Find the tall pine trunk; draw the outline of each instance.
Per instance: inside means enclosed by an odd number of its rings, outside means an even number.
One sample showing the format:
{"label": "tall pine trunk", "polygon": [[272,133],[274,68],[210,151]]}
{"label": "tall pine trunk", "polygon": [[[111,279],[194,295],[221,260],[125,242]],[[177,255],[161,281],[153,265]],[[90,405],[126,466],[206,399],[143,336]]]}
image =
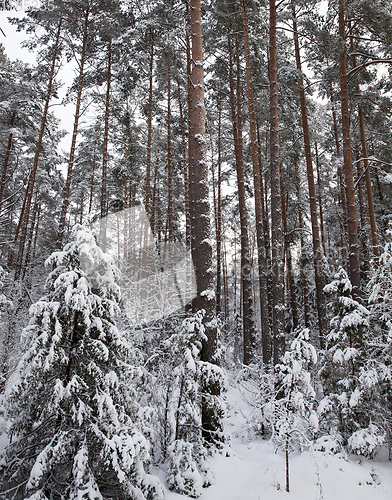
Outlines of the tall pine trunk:
{"label": "tall pine trunk", "polygon": [[239,73],[240,68],[237,63],[237,100],[235,99],[233,69],[233,51],[230,38],[228,39],[229,55],[229,78],[232,121],[236,166],[240,222],[241,246],[241,284],[243,315],[243,360],[244,364],[250,364],[254,351],[255,336],[254,327],[254,321],[253,298],[251,278],[251,271],[249,247],[248,222],[246,206],[245,183],[241,123],[241,116],[238,116],[241,111],[241,100],[240,77]]}
{"label": "tall pine trunk", "polygon": [[[369,165],[365,130],[364,117],[362,108],[359,104],[358,109],[358,113],[360,129],[362,152],[365,176],[366,190],[368,205],[368,210],[370,222],[372,246],[374,255],[377,263],[380,256],[380,252],[378,235],[377,224],[376,224],[372,184]],[[358,93],[359,91],[359,85],[358,87]]]}
{"label": "tall pine trunk", "polygon": [[217,202],[216,225],[216,267],[217,271],[216,300],[217,315],[221,312],[221,300],[222,278],[221,250],[222,248],[222,208],[221,197],[222,175],[221,141],[221,102],[219,102],[218,109],[218,164],[217,187]]}
{"label": "tall pine trunk", "polygon": [[172,155],[171,132],[171,64],[169,58],[168,65],[168,72],[167,77],[168,81],[167,100],[167,157],[168,179],[168,201],[167,216],[168,238],[169,241],[173,241],[173,176]]}
{"label": "tall pine trunk", "polygon": [[273,306],[272,311],[273,329],[273,342],[274,348],[273,359],[274,365],[280,362],[285,350],[284,311],[284,275],[283,242],[282,215],[280,159],[279,146],[279,126],[278,103],[277,62],[276,37],[276,7],[275,0],[269,0],[270,13],[269,34],[269,74],[270,96],[270,153],[271,187],[271,236],[272,258],[272,292]]}
{"label": "tall pine trunk", "polygon": [[[263,210],[263,204],[261,182],[261,170],[258,141],[253,89],[249,42],[248,25],[246,7],[246,0],[242,0],[242,13],[244,37],[244,45],[246,64],[246,77],[248,98],[249,118],[252,159],[254,186],[255,209],[256,229],[256,235],[258,254],[260,309],[262,333],[262,343],[265,345],[270,342],[270,329],[268,317],[268,296],[267,273],[266,247],[264,239]],[[265,359],[264,362],[268,362],[271,360]]]}
{"label": "tall pine trunk", "polygon": [[[208,170],[206,148],[204,90],[203,47],[200,0],[191,0],[190,5],[192,44],[192,82],[190,124],[190,133],[192,140],[192,175],[194,184],[191,195],[192,213],[191,222],[193,226],[192,235],[192,255],[196,278],[197,291],[196,308],[205,310],[204,322],[206,338],[202,346],[201,357],[204,362],[217,363],[218,335],[216,320],[216,304],[214,292],[214,278],[213,274],[211,236],[209,193],[208,184]],[[218,416],[211,411],[210,400],[211,396],[219,395],[220,391],[218,384],[210,381],[202,397],[202,434],[205,440],[211,442],[217,437],[216,433],[221,430],[221,423]]]}
{"label": "tall pine trunk", "polygon": [[295,7],[294,1],[292,0],[291,4],[292,12],[296,64],[300,77],[300,102],[306,164],[309,195],[311,222],[313,242],[313,258],[315,273],[315,279],[317,307],[319,331],[320,345],[323,348],[327,328],[325,298],[323,290],[324,286],[322,267],[322,252],[321,247],[320,232],[317,214],[317,203],[312,158],[306,99],[302,76],[302,68],[300,54]]}
{"label": "tall pine trunk", "polygon": [[346,38],[345,29],[345,9],[344,11],[345,0],[339,0],[339,32],[342,46],[339,59],[340,75],[341,101],[343,141],[343,153],[345,176],[347,204],[348,220],[349,254],[349,262],[350,278],[353,288],[353,296],[357,298],[361,297],[360,282],[360,271],[359,248],[356,207],[353,170],[352,160],[349,107],[348,84],[348,80],[346,68],[346,51],[345,42]]}
{"label": "tall pine trunk", "polygon": [[[304,271],[303,266],[301,270],[303,293],[304,315],[304,323],[306,328],[310,328],[310,315],[309,292],[309,288],[308,281],[305,270]],[[300,232],[300,240],[301,252],[303,252],[304,246],[304,225],[302,209],[299,208],[298,214],[298,220]],[[297,159],[295,162],[295,167],[297,190],[297,198],[299,207],[300,207],[302,206],[301,198],[300,181],[298,163]]]}

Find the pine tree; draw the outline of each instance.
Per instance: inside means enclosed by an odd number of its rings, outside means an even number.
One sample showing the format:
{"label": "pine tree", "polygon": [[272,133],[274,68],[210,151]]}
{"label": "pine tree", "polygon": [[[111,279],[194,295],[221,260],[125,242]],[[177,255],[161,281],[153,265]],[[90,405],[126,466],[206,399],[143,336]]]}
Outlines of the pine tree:
{"label": "pine tree", "polygon": [[26,499],[103,499],[113,497],[127,499],[162,498],[162,488],[158,480],[147,474],[145,468],[149,462],[149,443],[140,430],[143,423],[145,409],[137,404],[132,382],[138,371],[127,362],[133,350],[116,326],[115,317],[118,312],[119,289],[115,282],[116,272],[111,259],[96,245],[93,235],[84,227],[74,226],[75,240],[65,246],[63,251],[53,253],[46,263],[54,268],[46,281],[46,295],[31,307],[31,322],[24,332],[25,340],[31,345],[19,364],[6,393],[6,415],[10,423],[9,437],[11,441],[2,458],[0,472],[3,494]]}

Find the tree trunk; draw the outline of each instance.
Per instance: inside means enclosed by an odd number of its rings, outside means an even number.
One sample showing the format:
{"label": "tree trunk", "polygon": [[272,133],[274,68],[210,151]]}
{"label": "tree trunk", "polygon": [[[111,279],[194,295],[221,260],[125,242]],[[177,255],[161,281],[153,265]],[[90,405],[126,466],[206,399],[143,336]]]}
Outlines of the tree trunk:
{"label": "tree trunk", "polygon": [[[7,176],[8,165],[13,143],[13,134],[12,130],[9,135],[7,147],[3,165],[3,169],[1,181],[0,186],[0,212],[2,205],[4,192]],[[12,114],[10,122],[10,128],[12,129],[15,119],[16,115],[16,110]]]}
{"label": "tree trunk", "polygon": [[167,108],[167,151],[168,173],[168,198],[167,219],[168,235],[168,239],[171,243],[173,240],[173,174],[172,161],[171,138],[171,64],[169,58],[168,63],[168,75]]}
{"label": "tree trunk", "polygon": [[244,45],[246,64],[246,76],[248,100],[250,131],[251,146],[253,170],[255,207],[256,231],[258,254],[259,288],[261,321],[263,344],[267,344],[270,340],[270,330],[268,318],[268,296],[267,273],[266,247],[264,239],[263,210],[263,204],[261,182],[261,168],[259,152],[255,111],[253,89],[249,42],[248,25],[246,7],[246,0],[242,0],[242,14],[244,37]]}
{"label": "tree trunk", "polygon": [[290,306],[292,314],[292,321],[294,331],[299,325],[298,316],[297,301],[295,289],[294,274],[292,263],[291,251],[290,246],[290,242],[288,234],[287,218],[288,200],[288,193],[285,200],[282,196],[282,213],[284,234],[285,248],[286,263],[287,267],[287,272],[288,290],[290,298]]}
{"label": "tree trunk", "polygon": [[[308,328],[310,327],[310,315],[309,294],[309,290],[308,281],[304,268],[301,269],[303,291],[304,313],[304,319],[305,327]],[[298,215],[300,234],[301,253],[303,251],[304,247],[304,243],[303,228],[304,230],[303,214],[301,209],[299,209]],[[300,208],[302,204],[301,202],[300,181],[298,163],[296,159],[295,164],[295,168],[297,188],[297,198]]]}
{"label": "tree trunk", "polygon": [[368,204],[368,209],[370,222],[371,232],[372,248],[377,263],[380,256],[380,252],[377,226],[375,216],[373,193],[370,171],[368,159],[368,153],[366,141],[365,127],[364,122],[364,117],[362,108],[359,104],[358,109],[359,120],[362,151],[363,160],[365,175],[366,189]]}
{"label": "tree trunk", "polygon": [[187,0],[186,5],[187,24],[188,29],[185,34],[186,38],[187,71],[187,96],[188,118],[188,160],[189,164],[188,177],[188,189],[189,211],[189,226],[187,227],[188,231],[186,235],[187,245],[191,247],[192,245],[191,241],[194,236],[192,233],[194,224],[192,222],[194,216],[192,212],[193,208],[193,205],[191,201],[193,198],[194,183],[193,160],[193,139],[191,135],[191,112],[192,105],[191,101],[192,91],[192,64],[191,43],[189,34],[191,30],[190,4]]}
{"label": "tree trunk", "polygon": [[[208,176],[205,131],[204,81],[203,58],[203,45],[200,0],[191,0],[190,4],[191,16],[192,50],[192,59],[193,63],[192,74],[191,112],[190,117],[192,144],[193,148],[192,169],[194,185],[192,192],[192,224],[194,228],[192,232],[192,255],[196,278],[197,292],[197,309],[205,309],[204,322],[206,339],[202,344],[201,360],[212,363],[217,363],[218,335],[216,320],[216,307],[212,261],[212,256]],[[217,432],[222,430],[221,423],[218,416],[211,409],[210,397],[220,395],[220,389],[218,384],[209,382],[202,395],[202,435],[206,441],[211,442],[218,438]]]}
{"label": "tree trunk", "polygon": [[79,66],[78,86],[72,138],[67,174],[63,197],[58,236],[57,245],[60,249],[62,246],[62,242],[66,227],[66,217],[68,209],[71,183],[75,156],[76,144],[80,114],[83,86],[84,72],[84,68],[86,57],[89,21],[89,9],[87,8],[85,15],[83,35],[81,54]]}
{"label": "tree trunk", "polygon": [[92,211],[93,198],[94,186],[95,174],[96,158],[95,150],[94,152],[92,166],[92,170],[90,184],[90,192],[89,205],[89,209],[88,214],[91,215]]}
{"label": "tree trunk", "polygon": [[104,131],[103,146],[102,180],[101,193],[101,201],[100,214],[101,218],[106,217],[108,212],[107,178],[108,152],[109,119],[110,109],[110,97],[111,75],[111,64],[112,56],[111,43],[110,39],[108,47],[108,54],[107,77],[107,85],[105,101]]}
{"label": "tree trunk", "polygon": [[221,313],[221,300],[222,278],[221,250],[222,246],[222,216],[221,195],[222,175],[221,170],[222,170],[221,147],[221,102],[219,102],[218,109],[218,167],[217,190],[217,203],[216,226],[216,270],[217,268],[216,302],[217,314]]}
{"label": "tree trunk", "polygon": [[[21,217],[21,226],[20,224],[21,233],[15,271],[15,280],[19,279],[22,268],[23,258],[27,233],[31,205],[38,166],[39,158],[42,146],[43,136],[45,131],[48,112],[52,91],[55,74],[55,70],[59,47],[61,29],[62,25],[62,20],[60,19],[53,49],[53,53],[46,97],[39,135],[36,147],[32,170],[31,170],[29,178],[24,206]],[[17,241],[19,230],[15,236],[15,237],[15,244]],[[11,262],[12,260],[12,256],[10,256]]]}
{"label": "tree trunk", "polygon": [[185,212],[186,234],[186,244],[189,245],[189,240],[188,236],[190,232],[189,228],[190,226],[189,199],[189,180],[188,176],[189,172],[187,161],[186,139],[185,122],[184,118],[183,107],[181,97],[180,84],[178,78],[177,80],[178,98],[180,119],[181,133],[182,151],[183,167],[184,189],[184,204]]}
{"label": "tree trunk", "polygon": [[40,207],[38,201],[38,193],[36,192],[33,212],[30,229],[29,234],[27,241],[24,263],[21,273],[21,279],[24,280],[26,276],[27,271],[30,261],[31,250],[33,241],[34,232],[36,228],[36,221],[39,216]]}
{"label": "tree trunk", "polygon": [[273,314],[273,340],[274,348],[273,359],[274,365],[280,362],[285,350],[284,313],[284,276],[283,243],[282,217],[280,159],[279,146],[278,94],[277,73],[276,28],[276,7],[275,0],[269,0],[270,13],[269,34],[269,74],[270,96],[270,159],[271,181],[271,216],[272,232],[271,237],[272,257],[272,284]]}
{"label": "tree trunk", "polygon": [[[109,125],[110,105],[111,68],[112,58],[112,42],[110,39],[108,46],[107,80],[107,84],[105,102],[104,130],[103,147],[102,175],[101,196],[101,202],[100,211],[101,221],[107,216],[108,212],[107,176],[108,154]],[[100,242],[103,250],[105,251],[106,243],[106,221],[101,222],[100,234]]]}
{"label": "tree trunk", "polygon": [[152,28],[150,30],[150,35],[151,45],[150,50],[149,73],[149,92],[148,115],[148,127],[147,150],[146,180],[145,205],[145,209],[148,215],[150,212],[150,191],[151,165],[152,143],[152,116],[153,94],[153,72],[154,50],[154,32]]}
{"label": "tree trunk", "polygon": [[333,96],[333,91],[331,83],[329,89],[329,93],[331,104],[332,109],[333,127],[335,142],[336,151],[338,159],[337,172],[339,195],[339,204],[341,207],[343,218],[341,238],[342,242],[341,249],[343,265],[345,268],[348,261],[346,246],[346,240],[348,240],[348,227],[347,200],[345,191],[344,187],[342,167],[340,161],[340,147],[336,113],[335,108]]}
{"label": "tree trunk", "polygon": [[321,183],[320,168],[319,162],[318,147],[317,142],[315,142],[316,165],[317,177],[317,185],[318,205],[319,209],[320,227],[321,241],[324,255],[326,255],[325,235],[324,228],[324,223],[323,212]]}
{"label": "tree trunk", "polygon": [[345,17],[344,6],[345,0],[339,0],[339,34],[341,38],[342,47],[339,60],[340,72],[341,103],[342,117],[343,143],[343,154],[345,173],[347,203],[348,219],[349,253],[349,260],[350,278],[353,288],[353,296],[358,299],[361,295],[360,284],[360,272],[359,249],[357,222],[354,181],[351,151],[350,119],[349,110],[348,81],[346,66],[346,59],[345,42],[346,38],[345,31]]}
{"label": "tree trunk", "polygon": [[254,351],[255,336],[253,314],[253,299],[251,277],[251,269],[249,251],[249,244],[247,214],[246,207],[245,184],[243,159],[242,138],[241,114],[241,104],[240,71],[239,63],[237,66],[237,103],[235,99],[233,71],[233,52],[230,37],[228,41],[230,62],[229,60],[229,75],[230,95],[233,131],[237,178],[239,205],[240,221],[241,243],[241,272],[243,316],[243,361],[245,365],[251,362]]}
{"label": "tree trunk", "polygon": [[302,69],[299,44],[294,0],[292,0],[291,4],[293,25],[296,66],[300,76],[300,102],[305,154],[309,195],[311,222],[313,242],[313,258],[315,273],[316,296],[318,317],[320,347],[323,348],[327,328],[325,298],[323,290],[324,286],[324,282],[322,270],[322,256],[319,225],[317,214],[317,210],[316,191],[314,177],[311,150],[310,135],[307,110],[306,99],[302,76]]}

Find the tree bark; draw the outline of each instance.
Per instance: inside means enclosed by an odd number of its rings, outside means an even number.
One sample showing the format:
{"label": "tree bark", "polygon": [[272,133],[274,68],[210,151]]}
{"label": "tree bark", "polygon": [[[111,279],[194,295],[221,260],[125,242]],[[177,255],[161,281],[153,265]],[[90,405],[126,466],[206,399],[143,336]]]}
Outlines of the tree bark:
{"label": "tree bark", "polygon": [[343,216],[341,239],[342,242],[341,247],[341,259],[343,262],[343,267],[346,267],[348,261],[346,245],[346,241],[348,241],[348,225],[347,202],[346,193],[344,187],[342,167],[340,161],[340,147],[337,120],[334,102],[332,85],[330,83],[329,90],[329,94],[332,108],[333,128],[337,158],[338,156],[337,172],[339,199],[339,203]]}
{"label": "tree bark", "polygon": [[[373,253],[377,264],[380,256],[380,252],[378,234],[377,226],[376,222],[374,205],[373,192],[369,165],[368,158],[368,153],[366,141],[365,127],[364,122],[364,117],[362,108],[359,104],[358,109],[359,120],[362,151],[363,161],[365,174],[366,190],[371,231],[371,236]],[[359,86],[358,89],[359,92]]]}
{"label": "tree bark", "polygon": [[353,288],[353,294],[354,298],[360,299],[361,295],[360,284],[360,272],[359,249],[356,207],[351,147],[350,122],[349,107],[348,84],[348,80],[346,68],[346,59],[345,42],[346,38],[345,29],[345,13],[344,8],[345,0],[339,0],[339,32],[342,46],[339,59],[340,73],[341,103],[343,139],[343,154],[345,174],[347,203],[348,219],[349,253],[349,262],[350,278]]}
{"label": "tree bark", "polygon": [[188,179],[189,172],[187,160],[186,135],[185,126],[185,122],[181,97],[180,84],[178,78],[177,80],[178,98],[180,118],[182,151],[183,167],[184,191],[185,225],[186,223],[186,245],[189,246],[189,240],[188,236],[190,232],[189,230],[190,224],[189,199],[189,177]]}
{"label": "tree bark", "polygon": [[221,144],[221,102],[219,102],[218,111],[218,167],[217,190],[217,203],[216,226],[216,260],[217,277],[216,294],[216,304],[217,314],[221,313],[221,300],[222,278],[221,250],[222,246],[222,215],[221,196],[222,174]]}
{"label": "tree bark", "polygon": [[191,135],[191,111],[192,103],[191,105],[192,87],[192,66],[191,43],[188,31],[191,32],[191,25],[190,6],[189,1],[186,1],[186,10],[188,29],[185,34],[186,40],[187,71],[187,96],[188,118],[188,160],[189,164],[188,175],[188,189],[189,211],[189,224],[186,229],[186,236],[187,246],[191,247],[192,245],[191,241],[193,237],[192,230],[193,232],[193,225],[192,220],[194,216],[192,212],[193,208],[191,201],[193,198],[194,183],[193,168],[193,139]]}
{"label": "tree bark", "polygon": [[[203,47],[200,0],[191,0],[190,4],[191,18],[192,48],[192,59],[193,63],[192,74],[191,112],[190,117],[192,144],[193,148],[192,167],[194,186],[191,199],[192,209],[192,224],[194,228],[192,232],[192,255],[196,278],[197,292],[196,309],[205,309],[204,322],[206,339],[203,343],[201,354],[202,361],[217,363],[218,335],[216,320],[216,307],[212,261],[211,231],[208,180],[208,171],[206,149],[204,91]],[[202,435],[207,442],[212,442],[218,438],[217,432],[222,430],[219,417],[211,411],[210,398],[221,394],[218,384],[210,382],[202,395]]]}
{"label": "tree bark", "polygon": [[269,0],[270,13],[269,34],[269,74],[270,96],[270,153],[271,187],[271,219],[272,231],[271,235],[272,259],[272,269],[273,329],[273,342],[274,348],[273,359],[274,365],[280,362],[285,350],[284,313],[284,276],[283,243],[282,217],[280,160],[279,143],[278,87],[277,76],[276,24],[276,7],[275,0]]}
{"label": "tree bark", "polygon": [[292,322],[294,331],[297,328],[299,323],[298,318],[298,313],[296,293],[295,289],[294,274],[292,263],[291,251],[290,246],[290,242],[288,234],[287,216],[288,204],[288,193],[285,200],[282,196],[282,216],[283,220],[284,240],[286,263],[287,269],[287,273],[288,291],[290,299],[290,305],[292,316]]}
{"label": "tree bark", "polygon": [[108,54],[107,77],[107,84],[105,102],[104,130],[103,151],[102,176],[101,199],[101,218],[106,217],[108,210],[107,180],[108,151],[109,120],[110,110],[110,97],[111,75],[111,64],[112,58],[111,39],[108,46]]}
{"label": "tree bark", "polygon": [[324,255],[326,255],[325,235],[324,228],[324,223],[322,199],[321,179],[320,172],[320,168],[317,142],[315,142],[316,165],[317,177],[317,189],[318,203],[320,223],[320,229],[321,241]]}

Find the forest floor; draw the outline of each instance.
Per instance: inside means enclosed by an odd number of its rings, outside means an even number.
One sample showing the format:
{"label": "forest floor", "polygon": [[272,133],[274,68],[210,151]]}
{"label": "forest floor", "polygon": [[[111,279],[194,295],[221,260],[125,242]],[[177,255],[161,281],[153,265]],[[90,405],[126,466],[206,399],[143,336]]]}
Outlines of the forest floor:
{"label": "forest floor", "polygon": [[[238,386],[233,381],[227,395],[227,415],[225,421],[225,428],[230,440],[222,452],[209,460],[210,469],[215,479],[215,484],[204,490],[200,500],[267,500],[271,499],[298,500],[379,500],[392,499],[392,462],[388,461],[386,453],[372,461],[354,456],[346,458],[340,455],[332,455],[317,451],[308,451],[290,455],[290,493],[285,492],[285,460],[284,453],[280,451],[276,452],[272,443],[254,434],[248,422],[252,409],[245,400]],[[177,500],[189,498],[167,490],[163,471],[159,471],[159,475],[165,487],[166,500]],[[8,441],[0,429],[0,452]]]}
{"label": "forest floor", "polygon": [[[248,422],[251,409],[236,384],[232,383],[227,395],[228,410],[225,424],[226,432],[231,434],[231,443],[223,452],[210,459],[210,467],[215,479],[215,484],[204,490],[201,500],[263,500],[276,499],[295,500],[299,499],[314,500],[371,500],[392,499],[392,464],[385,455],[370,462],[361,457],[351,456],[346,459],[338,455],[332,455],[317,451],[307,451],[291,455],[289,460],[290,478],[290,493],[285,492],[285,457],[283,452],[275,452],[273,444],[269,441],[254,435]],[[166,500],[178,500],[187,497],[166,490]]]}

